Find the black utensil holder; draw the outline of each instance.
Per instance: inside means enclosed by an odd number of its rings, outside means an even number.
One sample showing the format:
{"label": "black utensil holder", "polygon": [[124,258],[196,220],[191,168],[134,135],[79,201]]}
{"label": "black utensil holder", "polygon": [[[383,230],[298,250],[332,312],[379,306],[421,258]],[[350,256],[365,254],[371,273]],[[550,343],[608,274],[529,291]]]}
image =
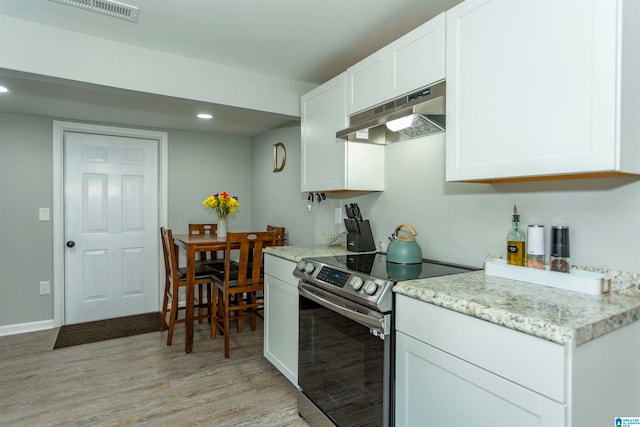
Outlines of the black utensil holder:
{"label": "black utensil holder", "polygon": [[[353,219],[344,219],[348,231],[347,238],[347,250],[354,252],[370,252],[376,250],[375,242],[372,233],[369,221],[367,220],[357,221]],[[354,222],[357,227],[353,228]]]}

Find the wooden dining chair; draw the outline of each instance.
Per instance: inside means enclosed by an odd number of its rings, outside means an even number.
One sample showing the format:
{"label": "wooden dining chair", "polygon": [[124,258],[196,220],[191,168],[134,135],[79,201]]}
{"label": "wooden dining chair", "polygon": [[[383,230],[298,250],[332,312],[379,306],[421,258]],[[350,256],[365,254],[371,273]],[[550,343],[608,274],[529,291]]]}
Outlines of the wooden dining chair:
{"label": "wooden dining chair", "polygon": [[[223,259],[218,257],[218,251],[201,251],[196,254],[198,264],[205,264],[217,266],[222,266],[224,263]],[[206,224],[190,223],[188,226],[189,234],[194,235],[216,235],[217,228],[217,224]]]}
{"label": "wooden dining chair", "polygon": [[[222,271],[224,267],[224,260],[222,257],[218,257],[218,251],[201,251],[196,254],[196,268],[202,269],[206,269],[206,267],[211,267],[216,270]],[[189,223],[188,228],[189,234],[194,235],[216,235],[217,227],[216,223],[211,224],[209,223]],[[203,291],[202,287],[199,287],[198,292],[198,297],[201,301],[203,297]],[[201,316],[203,313],[203,308],[199,308],[197,313]],[[202,324],[202,319],[198,321]]]}
{"label": "wooden dining chair", "polygon": [[[185,322],[185,318],[179,319],[179,312],[186,308],[178,305],[179,295],[179,288],[187,286],[187,272],[186,268],[178,268],[177,248],[173,244],[172,230],[160,227],[165,266],[165,287],[160,331],[163,331],[166,325],[167,313],[169,316],[169,324],[167,340],[167,345],[171,345],[175,324]],[[213,313],[213,307],[215,307],[215,293],[212,292],[212,287],[213,281],[212,274],[214,270],[208,266],[204,265],[196,268],[195,286],[200,287],[198,300],[194,300],[194,310],[198,308],[198,313],[194,315],[194,319],[201,322],[205,319],[212,323]],[[202,297],[202,287],[206,287],[207,298],[206,303]],[[206,308],[206,315],[204,312]]]}
{"label": "wooden dining chair", "polygon": [[269,231],[275,231],[276,235],[275,239],[275,246],[284,246],[285,242],[285,227],[280,227],[271,225],[267,225],[266,230]]}
{"label": "wooden dining chair", "polygon": [[[233,319],[237,321],[237,332],[242,332],[242,323],[244,319],[250,319],[252,332],[256,330],[256,310],[265,303],[257,298],[257,293],[264,290],[264,285],[262,268],[262,252],[265,247],[275,245],[275,232],[271,231],[259,232],[228,233],[225,254],[225,268],[223,273],[214,273],[216,293],[217,307],[215,311],[214,321],[211,326],[211,338],[215,338],[218,327],[224,335],[224,344],[225,358],[230,358],[230,345],[229,341],[230,323]],[[233,250],[239,250],[238,267],[234,268],[230,261]],[[254,262],[249,262],[251,253]]]}

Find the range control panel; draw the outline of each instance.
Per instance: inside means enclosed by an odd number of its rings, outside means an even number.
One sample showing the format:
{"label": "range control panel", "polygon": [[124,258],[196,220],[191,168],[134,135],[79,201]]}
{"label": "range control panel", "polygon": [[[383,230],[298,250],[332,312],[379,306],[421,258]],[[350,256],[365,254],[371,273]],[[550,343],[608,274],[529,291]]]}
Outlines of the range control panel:
{"label": "range control panel", "polygon": [[392,300],[391,289],[393,285],[393,281],[368,276],[360,272],[337,268],[317,261],[313,259],[302,259],[296,266],[293,273],[295,277],[307,283],[349,299],[353,301],[372,308],[384,313],[392,310]]}
{"label": "range control panel", "polygon": [[341,271],[325,266],[323,266],[317,274],[316,278],[330,284],[341,287],[344,287],[348,280],[352,276],[349,273]]}

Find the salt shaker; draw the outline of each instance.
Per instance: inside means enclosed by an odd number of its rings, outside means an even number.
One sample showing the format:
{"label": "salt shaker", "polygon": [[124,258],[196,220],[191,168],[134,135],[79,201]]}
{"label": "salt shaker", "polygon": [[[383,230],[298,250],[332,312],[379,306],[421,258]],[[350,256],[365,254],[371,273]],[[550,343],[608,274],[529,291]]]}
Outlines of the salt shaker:
{"label": "salt shaker", "polygon": [[544,225],[529,225],[527,229],[527,267],[539,269],[545,269],[545,232]]}

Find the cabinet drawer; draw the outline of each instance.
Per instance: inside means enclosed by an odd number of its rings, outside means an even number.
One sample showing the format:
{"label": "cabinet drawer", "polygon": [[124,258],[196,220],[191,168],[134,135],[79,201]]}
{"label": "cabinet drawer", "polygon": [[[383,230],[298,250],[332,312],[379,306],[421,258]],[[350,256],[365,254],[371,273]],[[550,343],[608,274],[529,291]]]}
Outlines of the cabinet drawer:
{"label": "cabinet drawer", "polygon": [[546,396],[558,402],[566,403],[566,350],[564,346],[503,327],[498,325],[401,295],[396,295],[396,329],[416,339]]}
{"label": "cabinet drawer", "polygon": [[275,277],[297,288],[297,279],[292,275],[297,263],[269,254],[264,254],[264,260],[265,274]]}
{"label": "cabinet drawer", "polygon": [[437,426],[453,425],[486,426],[514,426],[525,427],[565,426],[567,421],[567,405],[557,402],[424,343],[398,331],[397,336],[396,383],[396,426],[405,426],[430,425]]}

